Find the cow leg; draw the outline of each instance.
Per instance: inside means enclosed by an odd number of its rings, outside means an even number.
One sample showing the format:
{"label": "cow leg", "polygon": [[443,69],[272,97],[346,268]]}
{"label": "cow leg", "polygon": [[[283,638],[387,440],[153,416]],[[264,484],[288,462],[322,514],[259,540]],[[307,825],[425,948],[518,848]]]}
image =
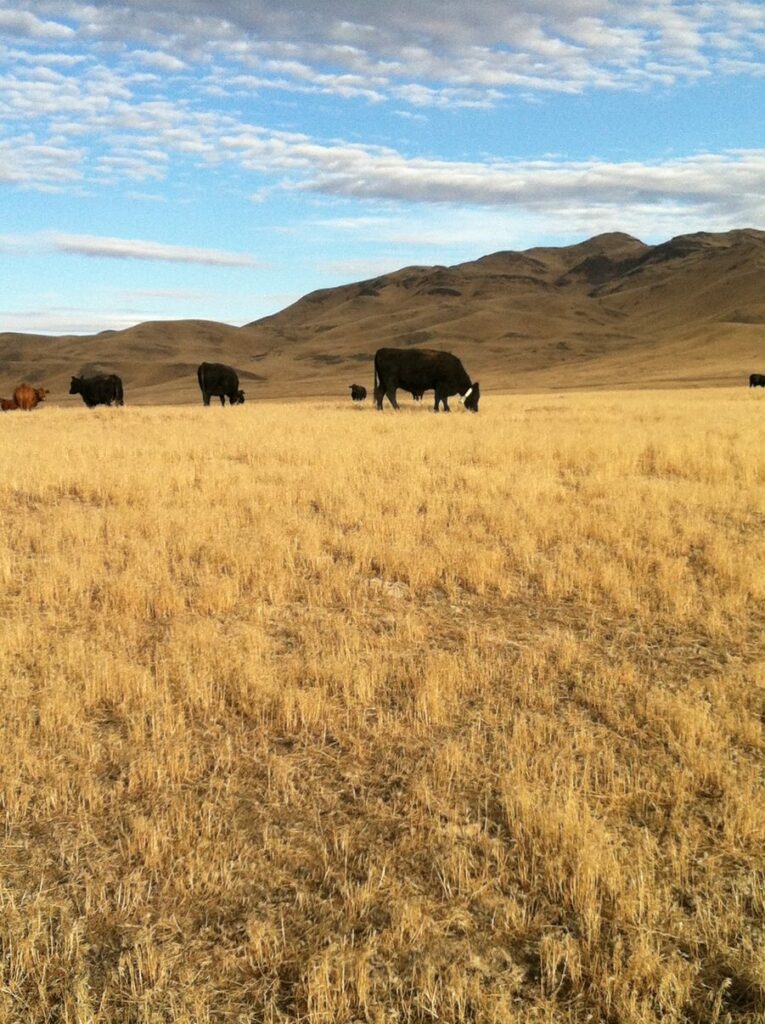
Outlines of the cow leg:
{"label": "cow leg", "polygon": [[395,410],[399,410],[399,406],[396,397],[396,388],[392,388],[386,392],[387,396],[390,403]]}
{"label": "cow leg", "polygon": [[203,402],[204,406],[208,406],[210,405],[211,397],[207,392],[203,392]]}
{"label": "cow leg", "polygon": [[225,395],[219,395],[221,406],[224,407],[225,405]]}

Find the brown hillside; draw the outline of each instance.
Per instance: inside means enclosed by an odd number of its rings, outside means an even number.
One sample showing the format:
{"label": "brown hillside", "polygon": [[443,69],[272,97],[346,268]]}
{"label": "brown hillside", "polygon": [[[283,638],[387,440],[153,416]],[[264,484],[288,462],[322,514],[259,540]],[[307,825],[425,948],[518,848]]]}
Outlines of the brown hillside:
{"label": "brown hillside", "polygon": [[126,330],[85,337],[49,337],[0,333],[0,395],[22,379],[52,387],[54,401],[77,401],[66,396],[70,374],[102,367],[122,374],[129,402],[156,403],[198,401],[194,368],[204,359],[235,364],[250,398],[347,394],[348,383],[372,384],[372,353],[381,345],[439,347],[456,352],[485,390],[733,384],[744,381],[751,370],[765,372],[765,232],[745,228],[716,235],[700,231],[651,247],[623,233],[602,234],[574,246],[496,253],[458,266],[409,267],[364,281],[310,293],[283,311],[240,328],[199,320],[142,323]]}

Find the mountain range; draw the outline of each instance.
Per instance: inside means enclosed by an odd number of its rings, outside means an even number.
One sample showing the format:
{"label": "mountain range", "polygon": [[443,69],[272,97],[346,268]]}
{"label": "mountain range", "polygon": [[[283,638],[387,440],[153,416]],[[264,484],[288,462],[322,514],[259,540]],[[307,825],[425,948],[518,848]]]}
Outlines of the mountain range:
{"label": "mountain range", "polygon": [[80,402],[67,396],[70,375],[102,370],[121,374],[128,404],[199,402],[195,371],[202,360],[235,365],[249,399],[348,396],[351,382],[372,386],[374,352],[380,346],[441,348],[459,355],[472,378],[481,382],[482,392],[609,388],[710,386],[744,384],[750,372],[765,372],[765,231],[741,229],[726,232],[685,234],[653,246],[620,232],[599,235],[576,245],[500,252],[454,266],[412,266],[355,283],[312,292],[278,313],[239,327],[194,319],[142,323],[121,331],[106,331],[90,336],[47,336],[0,332],[0,395],[22,380],[50,387],[52,402]]}

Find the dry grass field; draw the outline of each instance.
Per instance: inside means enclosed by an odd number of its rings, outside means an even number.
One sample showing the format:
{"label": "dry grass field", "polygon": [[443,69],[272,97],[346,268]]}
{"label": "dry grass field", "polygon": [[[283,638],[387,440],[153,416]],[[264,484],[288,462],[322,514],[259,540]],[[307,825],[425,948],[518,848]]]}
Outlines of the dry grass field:
{"label": "dry grass field", "polygon": [[765,1015],[765,812],[763,800],[765,651],[765,393],[734,389],[486,398],[480,414],[437,415],[411,405],[398,415],[328,403],[210,408],[41,409],[0,417],[2,741],[0,745],[0,1018],[3,1022],[376,1024],[570,1022],[757,1022]]}

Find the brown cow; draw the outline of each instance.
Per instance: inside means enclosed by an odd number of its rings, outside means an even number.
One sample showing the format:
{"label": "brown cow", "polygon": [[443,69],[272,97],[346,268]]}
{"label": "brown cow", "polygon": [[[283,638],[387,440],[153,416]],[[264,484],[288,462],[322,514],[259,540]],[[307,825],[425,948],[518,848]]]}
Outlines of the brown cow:
{"label": "brown cow", "polygon": [[14,390],[13,399],[17,407],[25,411],[29,411],[35,408],[39,402],[43,401],[50,390],[43,388],[34,388],[24,382]]}
{"label": "brown cow", "polygon": [[0,410],[4,411],[13,410],[17,409],[18,407],[14,399],[0,399]]}

